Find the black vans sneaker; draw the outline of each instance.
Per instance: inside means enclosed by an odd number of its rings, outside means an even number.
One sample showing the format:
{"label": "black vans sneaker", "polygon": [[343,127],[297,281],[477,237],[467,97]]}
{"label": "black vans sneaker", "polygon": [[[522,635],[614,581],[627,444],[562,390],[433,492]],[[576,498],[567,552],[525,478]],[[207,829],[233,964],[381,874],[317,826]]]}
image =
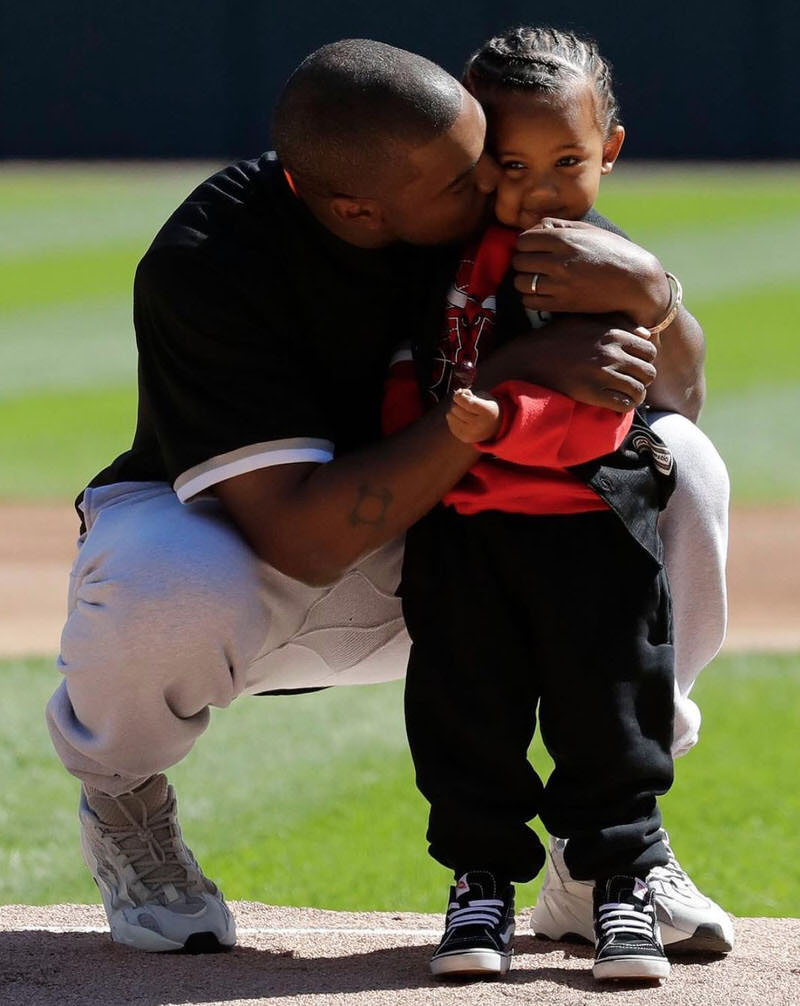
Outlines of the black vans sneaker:
{"label": "black vans sneaker", "polygon": [[596,882],[594,894],[595,959],[592,973],[597,980],[652,980],[669,978],[670,966],[665,955],[655,914],[654,894],[646,882],[638,878],[623,876],[616,876]]}
{"label": "black vans sneaker", "polygon": [[492,873],[485,871],[469,871],[462,876],[450,890],[450,899],[445,922],[445,933],[431,960],[431,972],[438,977],[500,976],[508,972],[513,951],[514,919],[514,888],[511,884],[500,885]]}

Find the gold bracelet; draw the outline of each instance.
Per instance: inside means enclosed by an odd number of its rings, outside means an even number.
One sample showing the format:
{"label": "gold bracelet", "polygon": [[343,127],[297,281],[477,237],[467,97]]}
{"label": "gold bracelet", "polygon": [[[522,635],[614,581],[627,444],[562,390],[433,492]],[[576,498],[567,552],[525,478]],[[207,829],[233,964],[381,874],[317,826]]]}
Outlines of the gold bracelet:
{"label": "gold bracelet", "polygon": [[682,303],[683,296],[683,292],[681,284],[677,277],[667,271],[666,275],[670,288],[670,299],[666,315],[662,321],[653,327],[649,328],[650,336],[656,335],[671,325],[675,318]]}

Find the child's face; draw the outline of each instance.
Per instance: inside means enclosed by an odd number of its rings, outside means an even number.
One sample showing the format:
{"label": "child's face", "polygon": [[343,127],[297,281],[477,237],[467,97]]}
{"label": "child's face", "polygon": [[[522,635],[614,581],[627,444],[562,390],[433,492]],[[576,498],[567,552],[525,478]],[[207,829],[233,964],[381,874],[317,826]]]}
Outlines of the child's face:
{"label": "child's face", "polygon": [[543,95],[522,93],[505,95],[488,110],[490,150],[501,167],[500,180],[497,186],[495,211],[499,223],[519,229],[531,228],[548,216],[571,220],[581,218],[596,201],[601,176],[611,171],[624,139],[624,130],[618,125],[606,139],[598,125],[593,91],[589,82],[579,81],[559,95]]}

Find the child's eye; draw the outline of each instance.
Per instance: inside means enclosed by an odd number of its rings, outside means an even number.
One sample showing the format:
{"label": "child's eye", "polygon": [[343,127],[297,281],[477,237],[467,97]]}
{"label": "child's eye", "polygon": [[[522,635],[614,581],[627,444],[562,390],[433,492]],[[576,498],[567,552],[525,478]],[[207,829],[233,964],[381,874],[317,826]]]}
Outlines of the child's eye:
{"label": "child's eye", "polygon": [[526,166],[523,162],[515,160],[509,160],[501,162],[501,167],[506,171],[518,171],[525,170]]}
{"label": "child's eye", "polygon": [[576,156],[566,156],[559,159],[556,166],[561,167],[572,167],[577,165],[581,163],[581,159]]}

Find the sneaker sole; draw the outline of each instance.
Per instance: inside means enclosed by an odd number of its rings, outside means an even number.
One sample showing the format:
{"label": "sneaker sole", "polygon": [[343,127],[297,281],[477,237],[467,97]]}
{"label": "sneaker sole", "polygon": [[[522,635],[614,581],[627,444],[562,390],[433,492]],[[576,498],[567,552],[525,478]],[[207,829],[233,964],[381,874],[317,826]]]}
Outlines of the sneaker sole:
{"label": "sneaker sole", "polygon": [[732,952],[734,945],[733,935],[725,933],[721,926],[713,924],[704,924],[699,926],[691,936],[682,931],[677,930],[660,921],[659,925],[664,946],[672,954],[726,954]]}
{"label": "sneaker sole", "polygon": [[[192,955],[225,953],[233,949],[236,943],[235,931],[222,940],[212,931],[191,932],[183,943],[172,939],[141,926],[134,926],[118,916],[109,922],[110,934],[113,941],[145,952],[156,953],[174,953]],[[102,896],[104,889],[98,884]]]}
{"label": "sneaker sole", "polygon": [[632,957],[628,958],[619,958],[594,963],[592,971],[594,978],[600,981],[615,980],[628,981],[643,980],[650,981],[666,979],[670,976],[670,963],[665,959],[657,959],[649,957]]}
{"label": "sneaker sole", "polygon": [[507,954],[484,950],[464,951],[441,956],[431,960],[430,967],[432,974],[436,977],[458,977],[499,976],[505,975],[509,971],[511,960],[511,953]]}
{"label": "sneaker sole", "polygon": [[219,954],[232,952],[235,943],[228,944],[221,942],[215,933],[209,931],[194,933],[189,937],[183,947],[175,951],[175,953],[189,955]]}

